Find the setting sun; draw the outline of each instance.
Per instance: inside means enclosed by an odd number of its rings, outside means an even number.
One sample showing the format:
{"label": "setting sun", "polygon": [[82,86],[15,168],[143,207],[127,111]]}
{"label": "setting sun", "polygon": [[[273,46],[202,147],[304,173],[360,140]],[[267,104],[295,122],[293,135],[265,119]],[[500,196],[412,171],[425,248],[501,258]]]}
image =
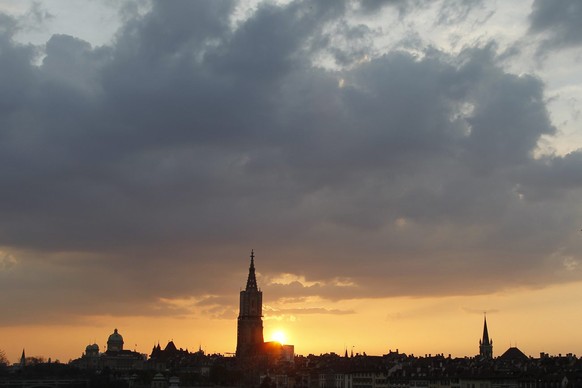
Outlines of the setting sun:
{"label": "setting sun", "polygon": [[273,332],[272,337],[271,335],[273,341],[279,342],[281,344],[285,344],[286,342],[286,335],[283,331],[279,330]]}

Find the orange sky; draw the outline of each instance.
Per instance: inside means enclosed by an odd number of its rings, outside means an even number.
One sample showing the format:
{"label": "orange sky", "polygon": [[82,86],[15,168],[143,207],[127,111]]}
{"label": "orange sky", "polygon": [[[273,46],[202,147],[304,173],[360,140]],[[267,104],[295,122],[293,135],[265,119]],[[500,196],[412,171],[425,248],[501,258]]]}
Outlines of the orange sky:
{"label": "orange sky", "polygon": [[0,1],[0,348],[15,362],[22,353],[64,361],[81,356],[87,344],[95,342],[103,349],[114,327],[125,337],[125,347],[149,354],[153,345],[173,339],[178,347],[230,354],[235,348],[238,293],[246,278],[251,249],[256,248],[257,279],[263,291],[265,339],[281,329],[299,354],[352,351],[379,355],[395,349],[418,355],[441,353],[467,357],[477,353],[485,310],[496,356],[513,344],[534,357],[540,353],[581,353],[582,291],[582,66],[582,8],[580,0],[511,2],[460,1],[330,1],[153,1],[126,2],[5,0]]}
{"label": "orange sky", "polygon": [[[579,330],[582,314],[579,303],[582,298],[582,283],[573,283],[568,285],[535,290],[515,290],[489,295],[465,297],[365,299],[331,303],[315,299],[304,304],[300,307],[324,307],[331,309],[354,310],[353,314],[338,315],[328,314],[286,314],[279,316],[269,312],[264,321],[265,340],[270,340],[273,332],[279,330],[284,331],[289,342],[295,345],[296,353],[305,355],[329,352],[343,353],[344,349],[375,355],[380,355],[392,350],[419,355],[441,353],[458,357],[475,355],[478,350],[478,341],[482,333],[482,310],[489,310],[488,321],[489,333],[494,342],[494,355],[499,355],[510,346],[517,346],[528,355],[539,356],[539,352],[582,354],[582,335]],[[86,325],[67,326],[59,325],[49,326],[35,325],[0,328],[3,348],[11,361],[16,362],[25,347],[27,356],[42,356],[64,362],[81,355],[86,345],[95,341],[103,351],[108,336],[116,326],[124,338],[126,348],[149,354],[153,345],[159,341],[163,347],[172,338],[177,346],[194,350],[201,344],[205,352],[232,353],[236,345],[236,319],[206,319],[202,317],[164,318],[125,317],[121,318],[106,317],[85,317]]]}

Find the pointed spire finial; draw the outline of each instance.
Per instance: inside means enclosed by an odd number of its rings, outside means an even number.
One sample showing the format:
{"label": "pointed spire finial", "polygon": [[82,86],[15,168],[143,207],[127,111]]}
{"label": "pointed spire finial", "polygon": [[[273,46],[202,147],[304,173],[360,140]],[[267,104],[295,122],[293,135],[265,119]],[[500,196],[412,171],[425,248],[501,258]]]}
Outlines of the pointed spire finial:
{"label": "pointed spire finial", "polygon": [[488,333],[486,317],[486,313],[484,313],[484,322],[483,335],[482,342],[485,344],[489,344],[489,342],[490,342]]}
{"label": "pointed spire finial", "polygon": [[246,290],[253,289],[253,290],[257,290],[258,289],[256,279],[254,261],[254,251],[252,248],[250,257],[251,259],[249,270],[248,280],[247,281]]}

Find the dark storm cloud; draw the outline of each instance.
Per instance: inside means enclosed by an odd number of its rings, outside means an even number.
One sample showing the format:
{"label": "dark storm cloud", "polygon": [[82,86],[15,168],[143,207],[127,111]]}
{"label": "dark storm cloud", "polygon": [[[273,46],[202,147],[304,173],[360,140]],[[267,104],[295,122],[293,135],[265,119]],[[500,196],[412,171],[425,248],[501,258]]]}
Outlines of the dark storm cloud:
{"label": "dark storm cloud", "polygon": [[[499,66],[495,45],[469,48],[454,56],[427,47],[419,57],[398,50],[357,62],[353,59],[365,51],[367,32],[340,28],[345,9],[334,2],[292,2],[286,6],[262,5],[234,30],[230,18],[235,5],[230,2],[159,1],[147,14],[127,19],[112,46],[94,47],[74,37],[56,34],[47,43],[41,65],[33,65],[38,49],[13,42],[14,19],[0,17],[0,220],[0,245],[12,264],[1,267],[0,275],[1,301],[9,323],[26,321],[32,313],[63,320],[63,314],[163,314],[205,309],[216,317],[231,316],[237,302],[237,286],[244,286],[250,248],[257,249],[257,271],[272,276],[290,272],[318,285],[262,283],[266,300],[320,296],[331,300],[399,295],[478,294],[518,285],[547,284],[581,277],[563,262],[575,252],[580,211],[576,205],[582,182],[574,178],[582,163],[577,154],[536,160],[533,155],[540,137],[555,134],[545,107],[543,82],[532,76],[511,74]],[[336,50],[328,28],[346,35],[344,42],[358,42],[343,62],[351,67],[333,71],[313,65],[313,59]],[[183,305],[170,302],[192,298],[201,302]]]}
{"label": "dark storm cloud", "polygon": [[532,11],[529,17],[530,21],[530,32],[545,34],[546,38],[541,45],[541,51],[549,50],[563,48],[561,47],[576,46],[582,44],[582,26],[580,22],[582,15],[582,3],[576,0],[535,0],[532,6]]}

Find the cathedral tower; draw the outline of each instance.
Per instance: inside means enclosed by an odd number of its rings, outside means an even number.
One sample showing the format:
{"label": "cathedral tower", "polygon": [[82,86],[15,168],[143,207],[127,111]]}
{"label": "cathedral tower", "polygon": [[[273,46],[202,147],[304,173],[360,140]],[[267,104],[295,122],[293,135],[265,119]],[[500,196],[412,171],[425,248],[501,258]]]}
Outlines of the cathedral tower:
{"label": "cathedral tower", "polygon": [[255,274],[254,259],[254,251],[251,251],[249,272],[245,290],[240,292],[240,306],[237,329],[237,340],[236,357],[246,357],[256,355],[261,351],[264,342],[263,335],[262,308],[262,293],[258,287]]}
{"label": "cathedral tower", "polygon": [[493,341],[489,339],[488,331],[487,326],[486,317],[484,317],[484,321],[483,338],[479,342],[479,354],[482,359],[493,359]]}

